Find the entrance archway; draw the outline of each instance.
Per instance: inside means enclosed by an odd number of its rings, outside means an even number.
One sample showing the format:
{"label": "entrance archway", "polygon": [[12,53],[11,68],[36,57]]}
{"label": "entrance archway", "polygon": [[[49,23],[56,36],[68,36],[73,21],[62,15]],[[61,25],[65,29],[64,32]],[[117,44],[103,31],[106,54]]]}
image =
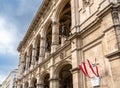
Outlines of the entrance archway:
{"label": "entrance archway", "polygon": [[33,88],[37,88],[37,79],[35,78],[33,78],[31,82]]}
{"label": "entrance archway", "polygon": [[20,85],[20,88],[23,88],[23,85]]}
{"label": "entrance archway", "polygon": [[59,20],[59,44],[64,45],[65,41],[69,38],[71,31],[71,9],[70,0],[64,0],[66,1],[61,0],[61,4],[60,5],[57,9],[58,9],[56,12],[56,18],[60,19]]}
{"label": "entrance archway", "polygon": [[29,85],[27,81],[24,86],[24,88],[28,88],[28,84]]}
{"label": "entrance archway", "polygon": [[38,62],[40,53],[40,36],[39,34],[36,38],[36,62]]}
{"label": "entrance archway", "polygon": [[73,88],[72,77],[72,75],[70,69],[72,69],[72,65],[68,64],[66,65],[60,70],[59,74],[59,78],[60,82],[59,80],[60,88]]}
{"label": "entrance archway", "polygon": [[48,74],[47,74],[44,79],[44,88],[50,88],[49,85],[49,79],[50,75]]}

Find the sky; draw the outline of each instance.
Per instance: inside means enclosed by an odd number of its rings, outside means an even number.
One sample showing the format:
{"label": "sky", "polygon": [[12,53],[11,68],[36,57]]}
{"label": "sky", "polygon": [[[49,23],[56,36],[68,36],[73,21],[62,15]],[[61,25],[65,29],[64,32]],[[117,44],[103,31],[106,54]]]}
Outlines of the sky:
{"label": "sky", "polygon": [[27,31],[29,26],[33,19],[42,1],[43,0],[0,0],[0,85],[9,74],[12,70],[18,68],[19,54],[17,51],[17,48],[20,42],[23,38],[25,35],[26,31]]}

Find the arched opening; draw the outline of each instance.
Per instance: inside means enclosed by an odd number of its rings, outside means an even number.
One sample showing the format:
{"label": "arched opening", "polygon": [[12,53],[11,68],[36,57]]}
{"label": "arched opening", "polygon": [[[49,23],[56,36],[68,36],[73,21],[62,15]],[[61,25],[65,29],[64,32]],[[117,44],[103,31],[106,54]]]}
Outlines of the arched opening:
{"label": "arched opening", "polygon": [[33,46],[31,45],[29,49],[29,68],[31,66],[32,60],[32,52]]}
{"label": "arched opening", "polygon": [[27,56],[27,52],[25,52],[24,59],[24,65],[23,70],[24,72],[26,68]]}
{"label": "arched opening", "polygon": [[50,24],[46,33],[46,51],[51,51],[51,47],[52,37],[52,31],[51,24]]}
{"label": "arched opening", "polygon": [[28,84],[29,85],[27,81],[24,86],[24,88],[28,88]]}
{"label": "arched opening", "polygon": [[47,74],[44,79],[44,88],[50,88],[49,85],[49,79],[50,75],[48,74]]}
{"label": "arched opening", "polygon": [[[20,85],[20,88],[23,88],[23,85]],[[12,87],[14,88],[14,86]]]}
{"label": "arched opening", "polygon": [[38,63],[40,52],[40,35],[38,35],[36,41],[36,60]]}
{"label": "arched opening", "polygon": [[66,65],[60,70],[59,75],[60,83],[59,81],[60,87],[61,88],[73,88],[72,75],[70,71],[71,68],[72,70],[72,65],[68,64]]}
{"label": "arched opening", "polygon": [[45,56],[46,59],[49,55],[51,51],[52,38],[52,30],[51,23],[48,27],[48,28],[46,32],[46,39],[45,52],[46,53]]}
{"label": "arched opening", "polygon": [[32,84],[32,86],[33,88],[37,88],[37,79],[35,77],[32,81],[33,86]]}
{"label": "arched opening", "polygon": [[60,15],[59,16],[59,21],[60,25],[59,29],[60,27],[59,31],[60,37],[59,42],[60,44],[64,44],[65,43],[65,39],[66,41],[67,39],[70,35],[71,23],[71,8],[70,1],[68,0],[68,1],[61,11]]}

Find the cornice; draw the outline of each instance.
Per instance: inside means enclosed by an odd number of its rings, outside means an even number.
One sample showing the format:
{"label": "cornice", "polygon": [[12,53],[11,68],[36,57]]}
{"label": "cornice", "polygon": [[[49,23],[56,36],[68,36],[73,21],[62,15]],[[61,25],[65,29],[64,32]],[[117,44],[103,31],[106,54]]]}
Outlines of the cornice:
{"label": "cornice", "polygon": [[48,2],[49,4],[51,0],[43,0],[42,3],[39,8],[31,23],[23,39],[19,44],[17,49],[20,53],[21,52],[22,46],[26,43],[28,39],[31,35],[33,31],[34,31],[36,26],[39,22],[41,19],[42,21],[42,17],[44,13],[46,8],[47,8]]}

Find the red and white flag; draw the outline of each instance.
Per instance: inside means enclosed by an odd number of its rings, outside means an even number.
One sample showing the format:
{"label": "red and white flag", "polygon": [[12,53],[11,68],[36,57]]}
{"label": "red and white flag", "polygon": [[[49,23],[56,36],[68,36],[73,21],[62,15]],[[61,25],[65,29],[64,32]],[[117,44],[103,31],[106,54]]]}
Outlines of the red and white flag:
{"label": "red and white flag", "polygon": [[95,77],[99,77],[99,75],[98,68],[96,62],[96,58],[95,60],[95,65],[94,66],[89,62],[91,61],[87,60],[88,64],[87,64],[84,62],[83,61],[81,65],[79,65],[79,68],[85,76],[90,78]]}

